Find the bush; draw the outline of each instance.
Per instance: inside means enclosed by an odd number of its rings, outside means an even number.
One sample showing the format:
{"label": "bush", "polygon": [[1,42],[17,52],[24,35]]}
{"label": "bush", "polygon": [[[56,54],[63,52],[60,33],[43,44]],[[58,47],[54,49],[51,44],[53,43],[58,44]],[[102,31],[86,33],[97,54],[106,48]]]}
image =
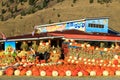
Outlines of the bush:
{"label": "bush", "polygon": [[29,0],[29,5],[34,5],[35,4],[35,0]]}
{"label": "bush", "polygon": [[2,14],[6,13],[6,10],[4,9],[2,9]]}
{"label": "bush", "polygon": [[57,0],[57,3],[64,1],[65,0]]}
{"label": "bush", "polygon": [[1,22],[2,21],[4,21],[4,16],[2,14],[0,17]]}
{"label": "bush", "polygon": [[21,16],[25,16],[26,14],[24,10],[21,12]]}
{"label": "bush", "polygon": [[93,3],[95,1],[93,0],[89,0],[89,3]]}
{"label": "bush", "polygon": [[73,3],[76,3],[77,0],[73,0]]}
{"label": "bush", "polygon": [[58,17],[60,17],[60,14],[57,14]]}

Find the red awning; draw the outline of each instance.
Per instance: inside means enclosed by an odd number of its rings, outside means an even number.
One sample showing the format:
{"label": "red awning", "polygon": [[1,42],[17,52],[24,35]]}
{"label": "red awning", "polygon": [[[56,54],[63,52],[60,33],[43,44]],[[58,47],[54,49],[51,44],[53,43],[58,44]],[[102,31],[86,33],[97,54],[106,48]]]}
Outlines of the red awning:
{"label": "red awning", "polygon": [[55,33],[49,33],[49,35],[56,36],[63,36],[65,38],[70,39],[83,40],[88,40],[101,41],[120,41],[120,36],[116,36],[106,35],[101,35],[97,34],[99,35],[89,34],[69,34]]}

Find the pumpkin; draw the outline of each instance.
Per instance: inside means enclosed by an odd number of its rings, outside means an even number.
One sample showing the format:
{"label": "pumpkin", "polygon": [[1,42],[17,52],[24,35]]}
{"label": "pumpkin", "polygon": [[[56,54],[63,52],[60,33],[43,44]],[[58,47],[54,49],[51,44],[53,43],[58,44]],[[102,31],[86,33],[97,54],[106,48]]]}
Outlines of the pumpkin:
{"label": "pumpkin", "polygon": [[103,76],[108,76],[109,74],[110,73],[106,70],[103,71]]}
{"label": "pumpkin", "polygon": [[65,76],[65,72],[61,70],[59,72],[59,76]]}
{"label": "pumpkin", "polygon": [[40,70],[40,75],[42,76],[46,76],[46,71],[42,70],[41,72]]}
{"label": "pumpkin", "polygon": [[117,59],[114,59],[113,62],[114,65],[118,65],[119,63]]}
{"label": "pumpkin", "polygon": [[68,70],[65,72],[66,76],[71,76],[72,74],[70,70]]}
{"label": "pumpkin", "polygon": [[20,74],[20,70],[15,70],[14,73],[15,76],[19,76]]}
{"label": "pumpkin", "polygon": [[26,73],[27,76],[31,76],[32,75],[32,71],[30,70],[29,69]]}
{"label": "pumpkin", "polygon": [[10,67],[5,70],[6,75],[10,76],[13,75],[14,71],[14,68],[12,67]]}
{"label": "pumpkin", "polygon": [[33,67],[32,70],[32,75],[35,76],[39,76],[40,75],[39,68],[35,67]]}
{"label": "pumpkin", "polygon": [[90,71],[90,76],[96,76],[96,72],[94,71]]}
{"label": "pumpkin", "polygon": [[80,70],[78,73],[79,78],[80,77],[84,75],[83,74]]}
{"label": "pumpkin", "polygon": [[118,70],[116,70],[115,73],[116,76],[120,76],[120,71]]}
{"label": "pumpkin", "polygon": [[52,76],[58,76],[58,71],[54,71],[53,69],[52,74]]}
{"label": "pumpkin", "polygon": [[47,76],[52,76],[52,75],[51,71],[47,70],[46,72]]}
{"label": "pumpkin", "polygon": [[4,73],[4,71],[2,70],[0,70],[0,75],[1,77]]}
{"label": "pumpkin", "polygon": [[22,76],[26,74],[27,68],[26,70],[25,68],[21,70],[20,75]]}

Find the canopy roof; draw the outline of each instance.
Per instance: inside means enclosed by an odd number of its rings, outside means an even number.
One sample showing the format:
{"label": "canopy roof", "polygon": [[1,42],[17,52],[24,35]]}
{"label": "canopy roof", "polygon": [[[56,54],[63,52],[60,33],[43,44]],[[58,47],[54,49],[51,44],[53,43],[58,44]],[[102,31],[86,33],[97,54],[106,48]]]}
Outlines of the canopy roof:
{"label": "canopy roof", "polygon": [[[47,32],[38,34],[34,34],[34,37],[32,34],[28,34],[17,36],[9,37],[8,36],[7,41],[18,41],[29,40],[33,40],[46,39],[61,38],[72,39],[79,40],[94,41],[116,41],[120,42],[120,36],[119,35],[111,34],[107,33],[109,34],[103,33],[88,33],[78,30],[73,29],[71,30],[65,30],[61,31]],[[6,41],[4,40],[0,40],[0,42]]]}
{"label": "canopy roof", "polygon": [[63,36],[65,38],[70,39],[81,40],[94,41],[120,41],[120,36],[113,34],[99,33],[87,33],[82,31],[76,30],[65,30],[63,31],[59,32],[61,31],[57,32],[53,32],[49,33],[49,35],[56,36]]}

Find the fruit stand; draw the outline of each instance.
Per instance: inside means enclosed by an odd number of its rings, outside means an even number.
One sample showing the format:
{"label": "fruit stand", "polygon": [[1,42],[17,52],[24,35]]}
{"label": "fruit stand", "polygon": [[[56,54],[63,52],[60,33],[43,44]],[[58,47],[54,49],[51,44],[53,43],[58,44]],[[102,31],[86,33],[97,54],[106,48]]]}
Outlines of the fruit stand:
{"label": "fruit stand", "polygon": [[[97,36],[97,39],[96,39],[99,43],[98,38],[102,37],[98,35],[84,33],[82,38],[79,36],[78,35],[78,31],[75,30],[72,34],[65,34],[66,33],[65,31],[61,32],[57,31],[58,32],[48,32],[47,35],[40,37],[38,37],[38,35],[36,39],[36,33],[34,37],[31,35],[33,40],[30,40],[31,38],[24,40],[20,38],[16,39],[8,39],[8,41],[16,40],[16,42],[20,40],[21,40],[22,44],[21,45],[23,44],[26,45],[20,48],[22,49],[18,50],[12,50],[9,46],[8,50],[9,54],[5,54],[5,52],[4,50],[0,52],[0,76],[6,75],[7,76],[32,76],[42,76],[40,77],[47,76],[54,76],[52,77],[61,76],[68,76],[66,77],[75,76],[81,77],[84,76],[120,76],[120,63],[119,48],[116,49],[115,46],[111,48],[112,47],[102,47],[101,49],[100,45],[92,45],[90,42],[92,38],[86,38],[89,36],[93,37]],[[102,40],[106,40],[113,41],[112,37],[113,38],[117,38],[119,42],[120,37],[118,36],[105,36],[105,38],[100,39]],[[61,45],[55,46],[50,44],[57,44],[51,41],[53,40],[59,43],[59,42],[63,44]],[[64,58],[60,58],[60,56],[64,54]],[[80,40],[76,39],[76,35],[77,36]],[[34,44],[34,48],[32,47],[32,43]],[[35,44],[37,44],[37,50],[35,45]],[[83,39],[82,43],[80,39]],[[62,33],[64,33],[64,36],[63,35]],[[95,40],[95,38],[92,39]],[[36,40],[37,42],[37,43],[35,42]],[[102,55],[101,53],[102,50]],[[30,43],[31,41],[31,45]],[[42,59],[41,57],[42,55]]]}

